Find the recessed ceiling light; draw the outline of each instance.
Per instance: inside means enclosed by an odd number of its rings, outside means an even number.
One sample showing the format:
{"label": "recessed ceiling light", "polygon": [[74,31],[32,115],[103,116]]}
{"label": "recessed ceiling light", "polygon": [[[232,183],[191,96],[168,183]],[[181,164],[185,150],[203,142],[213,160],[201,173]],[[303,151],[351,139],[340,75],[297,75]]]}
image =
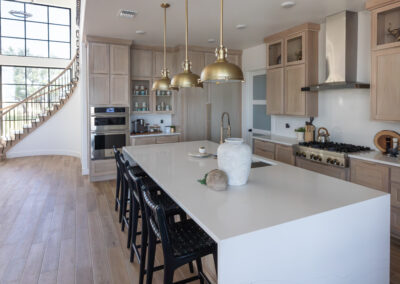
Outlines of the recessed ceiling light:
{"label": "recessed ceiling light", "polygon": [[145,31],[141,30],[137,30],[136,33],[137,34],[141,35],[145,34]]}
{"label": "recessed ceiling light", "polygon": [[238,24],[237,26],[236,24],[236,29],[244,29],[248,26],[247,25],[243,24]]}
{"label": "recessed ceiling light", "polygon": [[137,14],[137,12],[133,10],[131,10],[121,9],[118,14],[120,17],[129,18],[134,18]]}
{"label": "recessed ceiling light", "polygon": [[209,38],[208,41],[208,43],[215,43],[216,41],[217,40],[213,38]]}
{"label": "recessed ceiling light", "polygon": [[282,3],[281,2],[281,7],[286,8],[290,8],[296,5],[297,4],[293,1],[286,1]]}

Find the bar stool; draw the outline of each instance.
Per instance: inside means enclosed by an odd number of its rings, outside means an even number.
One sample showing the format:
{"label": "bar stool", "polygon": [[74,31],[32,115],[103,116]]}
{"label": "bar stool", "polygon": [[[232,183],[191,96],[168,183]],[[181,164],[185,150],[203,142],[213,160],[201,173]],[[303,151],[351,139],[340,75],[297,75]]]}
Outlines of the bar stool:
{"label": "bar stool", "polygon": [[203,284],[205,279],[209,284],[210,282],[203,272],[201,258],[209,254],[213,254],[215,267],[217,271],[217,244],[191,219],[173,223],[168,223],[166,213],[164,207],[153,198],[144,179],[139,179],[138,183],[141,189],[144,202],[145,212],[149,236],[148,241],[147,278],[147,284],[151,284],[154,270],[154,264],[156,245],[157,239],[161,240],[163,250],[164,262],[164,284],[173,284],[173,279],[174,271],[181,266],[187,263],[190,263],[195,260],[198,268],[198,275],[178,282],[185,283],[198,280]]}
{"label": "bar stool", "polygon": [[[140,265],[139,283],[142,284],[144,280],[144,274],[146,274],[145,266],[147,249],[148,232],[146,216],[144,213],[144,203],[140,188],[138,184],[138,180],[141,179],[145,182],[153,199],[154,199],[164,206],[168,218],[171,223],[175,222],[175,216],[179,215],[181,220],[186,220],[186,215],[173,200],[166,195],[150,177],[140,177],[136,176],[132,168],[133,167],[127,167],[128,171],[128,185],[132,198],[130,199],[132,211],[131,220],[131,241],[130,262],[134,261],[135,254]],[[141,232],[138,232],[139,211],[141,211],[142,221]],[[141,245],[136,244],[136,236],[141,235]],[[190,261],[189,266],[190,273],[194,273],[193,265]],[[155,271],[163,269],[163,266],[159,266],[152,269]]]}
{"label": "bar stool", "polygon": [[121,155],[119,150],[117,149],[115,145],[113,147],[114,155],[116,163],[117,173],[116,183],[115,198],[115,211],[117,211],[120,204],[120,198],[121,180],[121,176],[122,176],[121,172],[122,170],[120,165],[121,165],[120,155]]}

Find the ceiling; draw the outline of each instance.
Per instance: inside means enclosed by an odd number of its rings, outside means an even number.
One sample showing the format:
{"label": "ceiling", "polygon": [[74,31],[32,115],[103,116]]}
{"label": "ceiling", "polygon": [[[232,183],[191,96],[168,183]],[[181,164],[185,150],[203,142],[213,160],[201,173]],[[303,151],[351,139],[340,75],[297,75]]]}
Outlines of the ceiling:
{"label": "ceiling", "polygon": [[[232,49],[242,49],[262,43],[265,36],[269,35],[305,22],[323,23],[326,16],[345,10],[359,11],[364,10],[365,0],[295,0],[296,6],[285,10],[280,5],[284,0],[224,0],[224,45]],[[135,44],[154,45],[162,45],[163,27],[163,11],[160,5],[163,1],[157,0],[86,0],[86,4],[84,24],[84,34],[88,35],[109,37],[134,40]],[[189,0],[189,44],[193,45],[213,47],[218,43],[207,43],[210,37],[218,40],[219,30],[219,0]],[[167,46],[173,46],[184,44],[185,18],[185,0],[168,0],[171,6],[167,11]],[[137,16],[132,19],[118,17],[119,9],[130,9],[138,12]],[[248,28],[241,30],[235,29],[237,24],[246,24]],[[136,30],[145,30],[145,35],[136,34]]]}

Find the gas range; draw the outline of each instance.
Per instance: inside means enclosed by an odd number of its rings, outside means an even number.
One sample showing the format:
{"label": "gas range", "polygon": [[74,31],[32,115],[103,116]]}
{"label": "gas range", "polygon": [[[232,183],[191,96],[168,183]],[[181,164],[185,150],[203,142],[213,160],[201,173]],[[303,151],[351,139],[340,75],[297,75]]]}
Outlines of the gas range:
{"label": "gas range", "polygon": [[294,152],[297,157],[316,162],[333,166],[345,168],[349,167],[349,162],[348,153],[355,153],[367,151],[372,150],[368,147],[354,145],[350,144],[329,142],[325,143],[317,142],[303,142],[294,146]]}

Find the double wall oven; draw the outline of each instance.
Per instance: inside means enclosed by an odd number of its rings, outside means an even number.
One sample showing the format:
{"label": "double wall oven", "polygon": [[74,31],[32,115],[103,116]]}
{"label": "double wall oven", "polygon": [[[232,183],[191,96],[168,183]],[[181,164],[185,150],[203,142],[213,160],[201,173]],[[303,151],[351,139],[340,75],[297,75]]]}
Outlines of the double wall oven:
{"label": "double wall oven", "polygon": [[119,149],[129,144],[129,107],[90,107],[90,120],[91,142],[91,160],[108,159],[114,157],[113,150],[113,146],[115,146]]}

